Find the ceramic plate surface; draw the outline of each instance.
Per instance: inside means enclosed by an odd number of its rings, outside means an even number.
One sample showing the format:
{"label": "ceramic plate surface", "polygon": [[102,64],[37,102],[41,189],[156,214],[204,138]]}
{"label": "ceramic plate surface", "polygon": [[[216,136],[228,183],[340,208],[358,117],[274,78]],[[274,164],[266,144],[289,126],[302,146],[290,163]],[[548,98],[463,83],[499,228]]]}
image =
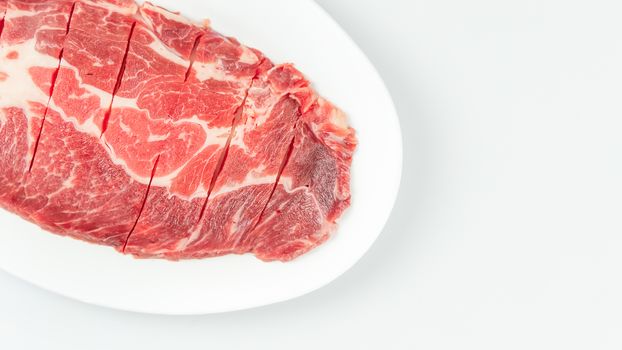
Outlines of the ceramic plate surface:
{"label": "ceramic plate surface", "polygon": [[320,7],[310,0],[246,0],[152,0],[157,4],[197,19],[209,18],[215,30],[239,39],[244,44],[258,48],[276,63],[293,62],[309,78],[318,92],[344,110],[356,131],[360,144],[355,154],[352,170],[352,205],[340,221],[337,233],[325,244],[290,263],[265,263],[251,256],[228,256],[203,260],[174,262],[155,260],[138,260],[118,253],[112,249],[50,234],[10,213],[0,210],[0,268],[35,285],[77,300],[118,309],[159,314],[201,314],[231,311],[259,306],[295,298],[325,285],[346,271],[363,256],[381,232],[394,204],[401,176],[402,146],[398,119],[390,97],[379,75],[362,52],[345,33]]}

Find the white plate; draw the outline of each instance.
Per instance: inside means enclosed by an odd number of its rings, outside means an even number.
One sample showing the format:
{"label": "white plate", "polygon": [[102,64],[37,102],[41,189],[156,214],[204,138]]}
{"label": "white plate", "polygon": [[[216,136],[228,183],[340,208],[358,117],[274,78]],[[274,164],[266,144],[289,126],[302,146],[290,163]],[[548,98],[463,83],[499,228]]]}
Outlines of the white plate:
{"label": "white plate", "polygon": [[352,170],[352,206],[341,220],[337,234],[322,246],[290,263],[264,263],[251,256],[230,256],[194,261],[172,262],[157,260],[138,260],[122,255],[111,249],[53,235],[7,212],[0,210],[0,267],[10,273],[45,289],[89,303],[131,311],[166,314],[204,314],[244,309],[291,299],[320,288],[338,277],[359,260],[377,238],[389,216],[397,194],[401,173],[402,147],[398,118],[389,95],[381,79],[367,58],[342,29],[317,5],[309,0],[246,0],[155,0],[156,4],[199,18],[209,18],[214,28],[225,34],[237,37],[245,44],[259,48],[276,62],[292,62],[307,75],[321,94],[346,111],[357,134],[360,144],[355,155]]}

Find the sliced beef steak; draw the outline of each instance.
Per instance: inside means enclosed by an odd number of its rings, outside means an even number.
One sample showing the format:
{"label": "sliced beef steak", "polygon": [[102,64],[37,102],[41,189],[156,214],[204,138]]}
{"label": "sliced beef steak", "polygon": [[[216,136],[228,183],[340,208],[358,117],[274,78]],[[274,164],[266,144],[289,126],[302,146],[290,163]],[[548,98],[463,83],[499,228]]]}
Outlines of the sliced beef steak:
{"label": "sliced beef steak", "polygon": [[291,260],[325,241],[334,230],[336,221],[350,203],[349,172],[356,141],[341,112],[314,92],[306,78],[290,64],[275,65],[261,53],[209,28],[146,2],[140,6],[129,0],[32,1],[0,1],[0,45],[0,205],[55,233],[114,247],[120,251],[144,258],[184,259],[250,253],[264,260]]}

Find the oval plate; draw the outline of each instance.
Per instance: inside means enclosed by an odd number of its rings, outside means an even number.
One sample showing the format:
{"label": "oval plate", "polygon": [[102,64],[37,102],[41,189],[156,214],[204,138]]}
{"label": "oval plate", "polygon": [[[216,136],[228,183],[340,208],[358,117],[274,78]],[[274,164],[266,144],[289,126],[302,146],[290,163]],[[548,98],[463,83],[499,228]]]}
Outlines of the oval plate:
{"label": "oval plate", "polygon": [[37,286],[80,301],[113,308],[139,312],[165,314],[201,314],[232,311],[265,305],[297,297],[322,287],[342,274],[357,262],[376,240],[389,216],[397,194],[401,173],[402,148],[398,117],[389,95],[380,77],[367,58],[342,29],[316,4],[309,0],[292,1],[280,0],[247,1],[239,0],[155,0],[157,4],[196,18],[210,18],[213,28],[227,35],[235,36],[243,43],[260,49],[276,62],[294,62],[301,71],[306,74],[320,93],[345,111],[357,133],[360,144],[354,157],[352,172],[352,205],[340,221],[337,233],[327,243],[290,263],[265,263],[249,255],[223,257],[192,261],[173,262],[157,260],[138,260],[119,254],[111,248],[93,245],[48,233],[10,213],[0,210],[0,268]]}

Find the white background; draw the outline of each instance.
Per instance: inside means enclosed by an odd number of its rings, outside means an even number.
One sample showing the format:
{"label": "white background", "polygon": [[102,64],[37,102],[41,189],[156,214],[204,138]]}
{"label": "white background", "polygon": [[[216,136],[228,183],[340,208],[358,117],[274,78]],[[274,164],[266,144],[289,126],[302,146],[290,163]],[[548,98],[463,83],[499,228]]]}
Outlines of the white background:
{"label": "white background", "polygon": [[404,132],[405,164],[402,188],[393,215],[379,240],[359,264],[331,285],[299,299],[253,310],[200,317],[162,317],[120,312],[87,305],[50,294],[0,272],[0,348],[5,349],[229,349],[352,349],[622,349],[622,96],[622,5],[619,1],[503,0],[333,1],[323,0],[318,2],[340,22],[375,63],[395,99]]}

